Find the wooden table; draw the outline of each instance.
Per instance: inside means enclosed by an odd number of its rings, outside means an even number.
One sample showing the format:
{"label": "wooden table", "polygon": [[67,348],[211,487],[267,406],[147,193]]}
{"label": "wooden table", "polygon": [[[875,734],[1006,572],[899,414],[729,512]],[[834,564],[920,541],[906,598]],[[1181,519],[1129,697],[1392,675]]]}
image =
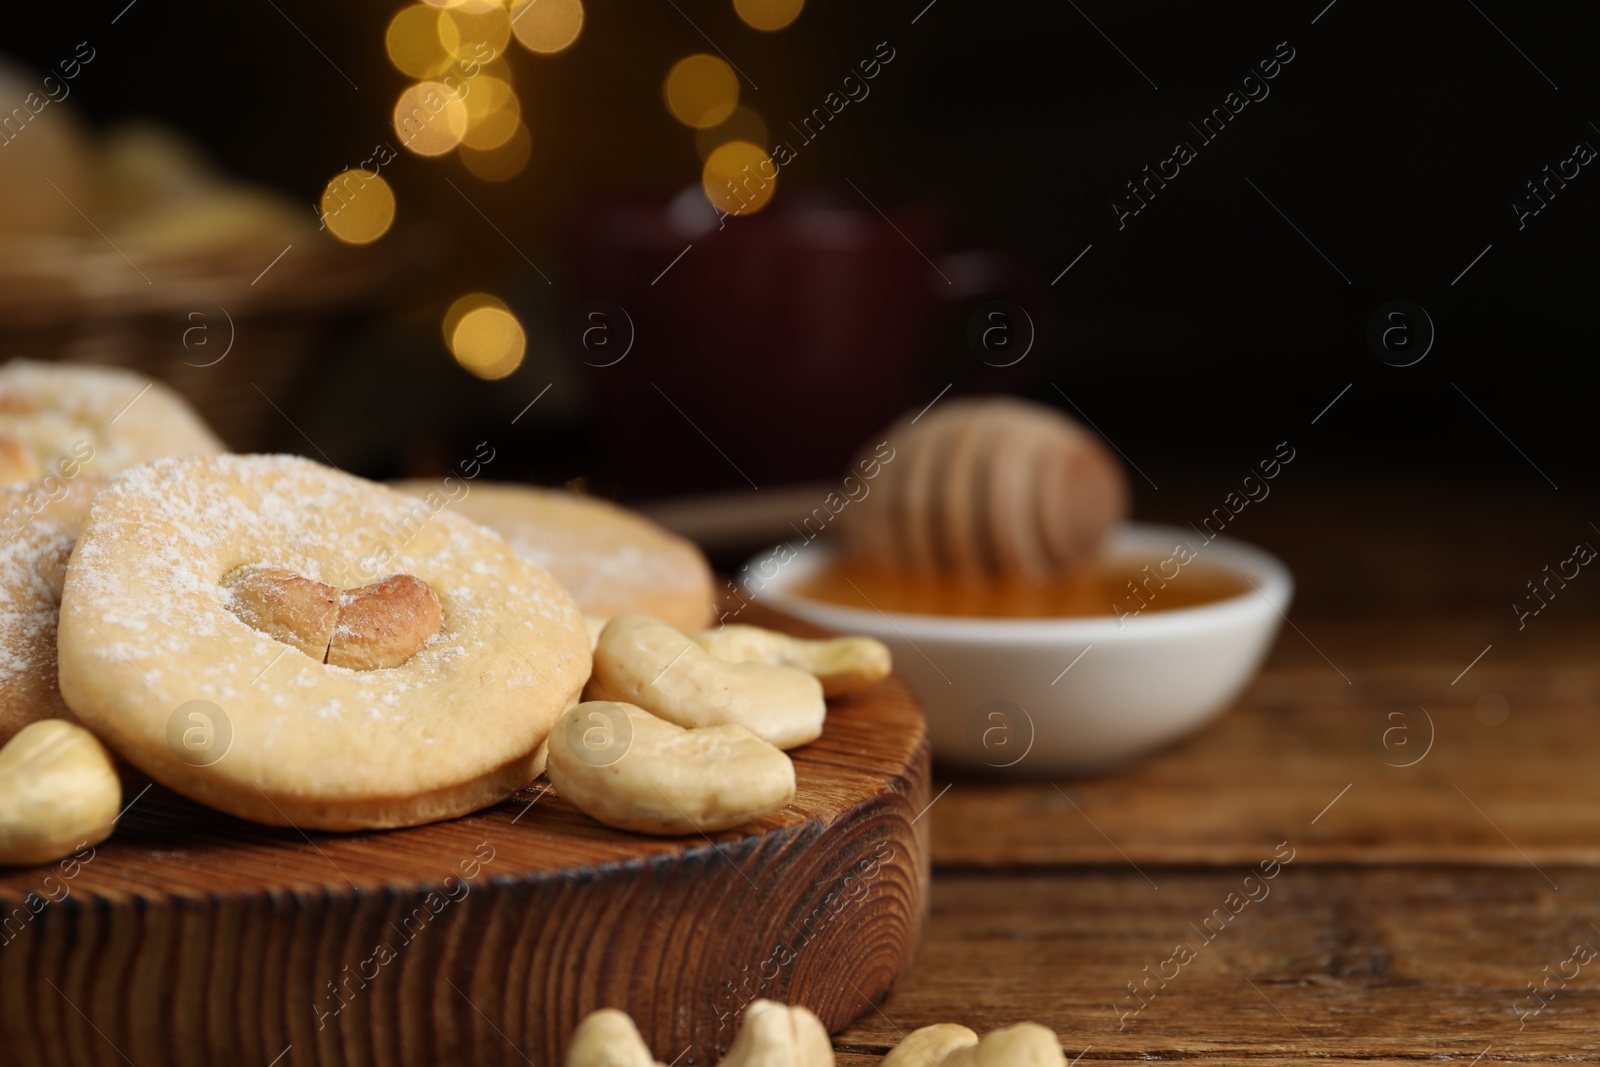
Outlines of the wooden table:
{"label": "wooden table", "polygon": [[[1510,605],[1582,540],[1600,546],[1585,499],[1532,481],[1525,487],[1396,484],[1349,478],[1306,483],[1265,500],[1230,531],[1279,553],[1298,575],[1299,598],[1263,672],[1237,704],[1206,730],[1130,769],[1087,780],[995,783],[935,771],[934,792],[951,785],[931,810],[935,873],[932,913],[919,960],[899,989],[837,1038],[841,1064],[869,1064],[910,1030],[938,1021],[961,1021],[980,1031],[1029,1018],[1051,1026],[1079,1064],[1159,1058],[1221,1062],[1600,1059],[1600,743],[1600,574],[1585,569],[1521,627]],[[1157,516],[1177,521],[1208,510],[1204,494],[1163,494]],[[1268,881],[1258,865],[1293,853]]]}

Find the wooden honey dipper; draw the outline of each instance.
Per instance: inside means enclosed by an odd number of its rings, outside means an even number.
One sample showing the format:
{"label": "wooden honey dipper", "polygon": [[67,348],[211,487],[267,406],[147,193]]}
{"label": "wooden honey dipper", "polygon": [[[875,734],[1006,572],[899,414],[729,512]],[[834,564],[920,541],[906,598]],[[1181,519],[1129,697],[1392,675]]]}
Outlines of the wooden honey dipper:
{"label": "wooden honey dipper", "polygon": [[973,578],[1052,578],[1075,572],[1094,560],[1112,529],[1126,517],[1129,496],[1124,474],[1097,437],[1060,412],[1041,405],[1004,396],[946,401],[920,416],[904,416],[876,438],[895,450],[879,472],[868,495],[847,513],[843,527],[847,552],[854,561],[886,569]]}

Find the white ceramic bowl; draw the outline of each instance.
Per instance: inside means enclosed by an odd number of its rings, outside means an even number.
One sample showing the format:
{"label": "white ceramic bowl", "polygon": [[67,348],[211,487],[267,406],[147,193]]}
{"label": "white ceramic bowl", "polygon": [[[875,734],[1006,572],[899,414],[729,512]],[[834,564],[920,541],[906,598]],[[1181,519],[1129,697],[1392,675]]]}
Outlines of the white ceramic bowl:
{"label": "white ceramic bowl", "polygon": [[[1119,621],[1115,616],[1056,619],[991,619],[888,613],[802,598],[789,590],[829,562],[832,552],[818,543],[799,548],[753,595],[761,603],[790,616],[837,632],[872,635],[890,646],[896,667],[921,698],[929,721],[934,755],[940,763],[1026,775],[1084,773],[1119,764],[1194,730],[1232,702],[1255,673],[1286,614],[1294,589],[1290,573],[1280,561],[1260,549],[1223,537],[1201,545],[1193,530],[1129,523],[1112,540],[1109,556],[1149,562],[1170,557],[1178,543],[1199,549],[1194,563],[1239,575],[1255,587],[1237,596],[1193,607],[1145,612]],[[775,549],[759,556],[750,564],[751,586],[774,570]]]}

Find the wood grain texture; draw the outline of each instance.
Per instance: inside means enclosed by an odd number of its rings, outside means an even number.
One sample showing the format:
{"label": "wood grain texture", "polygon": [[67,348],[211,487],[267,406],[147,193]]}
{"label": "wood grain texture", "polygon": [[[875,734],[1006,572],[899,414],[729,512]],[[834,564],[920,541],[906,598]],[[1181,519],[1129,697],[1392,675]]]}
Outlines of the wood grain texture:
{"label": "wood grain texture", "polygon": [[[1336,659],[1352,678],[1348,685],[1327,667],[1281,662],[1296,655],[1282,650],[1301,638],[1288,630],[1268,666],[1235,707],[1203,731],[1136,766],[1095,778],[999,782],[935,773],[935,789],[954,783],[935,808],[934,857],[937,864],[1004,866],[1019,864],[1237,864],[1254,862],[1264,845],[1292,837],[1304,863],[1473,863],[1528,869],[1530,863],[1600,866],[1600,777],[1595,776],[1600,679],[1590,652],[1552,655],[1554,641],[1529,663],[1510,655],[1480,663],[1453,689],[1449,673],[1430,665],[1358,667],[1359,658]],[[1480,717],[1479,701],[1487,694],[1504,699],[1507,717],[1493,725]],[[1600,626],[1589,626],[1582,645],[1600,649]],[[1376,627],[1368,639],[1379,648],[1385,635]],[[1313,827],[1307,823],[1338,798]],[[1475,650],[1453,666],[1459,673]]]}
{"label": "wood grain texture", "polygon": [[713,1062],[732,1037],[742,1005],[759,996],[806,1004],[837,1030],[885,993],[909,968],[924,924],[928,892],[928,746],[920,710],[898,678],[832,702],[824,737],[794,752],[798,790],[793,805],[746,828],[702,838],[654,839],[602,827],[574,810],[543,783],[492,809],[458,820],[389,833],[302,835],[238,821],[154,790],[133,804],[112,839],[74,868],[7,871],[0,875],[0,1057],[6,1067],[124,1063],[147,1067],[266,1065],[292,1047],[284,1065],[557,1064],[566,1037],[585,1013],[605,1005],[629,1010],[654,1050],[683,1065]]}
{"label": "wood grain texture", "polygon": [[[1596,1061],[1600,1053],[1600,960],[1581,966],[1566,964],[1578,943],[1600,948],[1600,871],[1551,868],[1557,891],[1534,872],[1483,868],[1302,866],[1299,856],[1268,883],[1266,896],[1222,922],[1212,918],[1209,943],[1196,930],[1240,888],[1245,871],[1145,868],[1159,889],[1131,869],[940,874],[922,955],[912,974],[892,996],[835,1039],[842,1067],[873,1063],[905,1033],[934,1022],[962,1021],[980,1032],[1030,1018],[1055,1029],[1069,1059],[1084,1053],[1079,1065],[1150,1060],[1264,1064],[1320,1062],[1411,1063],[1424,1060],[1503,1062]],[[1167,963],[1179,941],[1194,947],[1194,959],[1181,967]],[[1536,1015],[1528,987],[1538,983],[1547,1005]],[[1544,986],[1547,966],[1577,977]],[[1147,980],[1146,967],[1173,977]]]}

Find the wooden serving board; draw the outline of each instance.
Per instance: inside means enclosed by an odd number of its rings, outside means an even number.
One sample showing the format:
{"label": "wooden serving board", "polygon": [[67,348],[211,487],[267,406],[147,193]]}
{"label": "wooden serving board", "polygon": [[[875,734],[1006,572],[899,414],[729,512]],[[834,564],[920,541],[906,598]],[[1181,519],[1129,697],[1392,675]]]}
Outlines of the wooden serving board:
{"label": "wooden serving board", "polygon": [[348,1065],[560,1065],[569,1032],[586,1013],[608,1005],[629,1011],[658,1060],[681,1065],[714,1063],[733,1037],[743,1005],[759,997],[807,1005],[835,1032],[868,1010],[908,971],[926,921],[929,881],[929,748],[922,714],[898,677],[831,703],[824,737],[793,752],[799,790],[792,806],[747,828],[704,837],[654,839],[599,826],[564,802],[543,780],[499,806],[464,818],[408,830],[345,835],[273,829],[236,820],[155,788],[132,803],[112,838],[75,863],[0,872],[0,1058],[7,1067],[132,1064],[136,1067],[293,1067]]}

